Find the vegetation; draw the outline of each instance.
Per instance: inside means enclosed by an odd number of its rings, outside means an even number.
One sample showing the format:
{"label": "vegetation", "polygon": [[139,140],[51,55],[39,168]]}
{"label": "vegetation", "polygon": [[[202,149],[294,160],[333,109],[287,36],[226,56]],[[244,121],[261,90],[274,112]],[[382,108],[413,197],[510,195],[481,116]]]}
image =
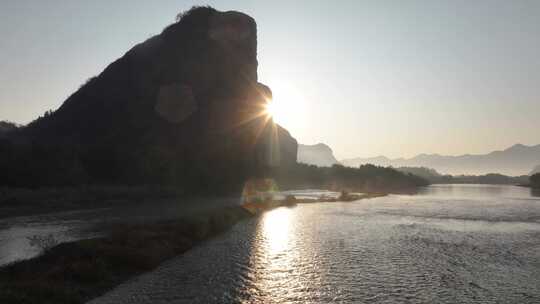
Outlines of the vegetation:
{"label": "vegetation", "polygon": [[503,175],[501,174],[491,173],[489,174],[476,176],[474,175],[467,175],[451,176],[449,183],[458,183],[481,184],[494,184],[513,185],[517,185],[522,184],[527,182],[527,176],[517,176],[515,177]]}
{"label": "vegetation", "polygon": [[443,175],[438,172],[434,169],[425,167],[400,167],[395,169],[402,172],[419,176],[427,180],[431,183],[452,183],[452,175]]}
{"label": "vegetation", "polygon": [[[243,174],[221,170],[218,164],[221,160],[214,163],[209,159],[199,159],[191,161],[180,161],[175,158],[173,150],[158,147],[151,145],[134,148],[129,144],[112,147],[106,144],[87,147],[64,145],[53,143],[49,144],[26,142],[20,143],[0,140],[0,186],[21,187],[60,187],[86,185],[159,185],[176,186],[186,192],[207,192],[211,190],[217,193],[238,189]],[[212,172],[221,172],[217,177]],[[225,175],[230,178],[224,178],[220,175]],[[228,158],[224,154],[223,159]],[[233,165],[237,162],[232,161]]]}
{"label": "vegetation", "polygon": [[20,126],[14,123],[7,121],[0,121],[0,139],[8,134],[8,132],[11,132],[18,129]]}
{"label": "vegetation", "polygon": [[537,173],[530,176],[530,181],[531,187],[535,188],[540,189],[540,173]]}
{"label": "vegetation", "polygon": [[60,188],[52,187],[43,187],[34,189],[22,188],[14,188],[0,187],[0,218],[11,216],[27,215],[70,210],[117,206],[123,204],[137,204],[149,201],[153,203],[160,201],[176,199],[183,196],[183,192],[173,187],[164,187],[142,186],[137,187],[117,186],[79,186],[77,187],[64,187]]}
{"label": "vegetation", "polygon": [[424,167],[400,167],[396,169],[402,172],[409,173],[422,177],[432,183],[449,184],[488,184],[500,184],[517,185],[526,183],[528,178],[527,176],[518,176],[514,177],[493,173],[482,175],[458,175],[454,176],[450,175],[443,175],[433,169]]}
{"label": "vegetation", "polygon": [[154,268],[164,261],[184,252],[199,242],[231,227],[238,221],[250,217],[250,213],[240,207],[229,207],[192,217],[179,220],[140,225],[125,225],[113,227],[108,237],[65,243],[52,247],[53,241],[47,238],[36,240],[39,246],[43,245],[45,250],[42,256],[14,263],[0,268],[0,303],[6,304],[17,303],[52,303],[56,304],[69,303],[83,303],[102,294],[125,280]]}
{"label": "vegetation", "polygon": [[312,165],[299,164],[286,168],[275,169],[272,173],[278,184],[281,189],[297,189],[314,188],[325,189],[335,191],[390,193],[408,193],[415,192],[417,187],[429,185],[428,181],[420,177],[410,174],[400,172],[394,169],[370,165],[363,165],[358,168],[345,167],[341,165],[334,165],[331,167],[319,167]]}

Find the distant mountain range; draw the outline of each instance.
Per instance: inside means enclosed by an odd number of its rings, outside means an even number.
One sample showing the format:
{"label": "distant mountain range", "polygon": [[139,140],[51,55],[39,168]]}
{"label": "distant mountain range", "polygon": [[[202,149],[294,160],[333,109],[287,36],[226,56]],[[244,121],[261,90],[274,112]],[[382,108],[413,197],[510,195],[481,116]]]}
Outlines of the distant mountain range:
{"label": "distant mountain range", "polygon": [[302,163],[319,166],[320,167],[329,167],[340,162],[334,157],[332,149],[328,146],[322,143],[313,145],[307,145],[299,144],[298,147],[297,161]]}
{"label": "distant mountain range", "polygon": [[531,169],[538,165],[535,170],[540,170],[540,145],[528,146],[520,144],[516,144],[502,151],[494,151],[488,154],[474,155],[448,156],[436,154],[421,154],[412,158],[407,159],[403,158],[391,159],[384,156],[380,156],[371,158],[355,158],[342,160],[341,163],[346,166],[356,167],[363,164],[372,164],[381,166],[404,167],[423,167],[432,168],[443,174],[462,175],[460,174],[479,175],[491,173],[499,173],[511,176],[525,175],[531,173]]}
{"label": "distant mountain range", "polygon": [[536,166],[529,174],[530,175],[537,174],[535,173],[540,173],[540,165]]}

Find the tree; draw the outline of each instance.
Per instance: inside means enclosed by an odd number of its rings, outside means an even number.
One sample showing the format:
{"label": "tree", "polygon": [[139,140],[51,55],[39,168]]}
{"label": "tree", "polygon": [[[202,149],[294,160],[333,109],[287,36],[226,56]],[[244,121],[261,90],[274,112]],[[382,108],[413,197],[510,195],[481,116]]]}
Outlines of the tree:
{"label": "tree", "polygon": [[16,124],[12,122],[6,121],[0,121],[0,136],[7,133],[8,132],[15,130],[19,128],[19,125]]}
{"label": "tree", "polygon": [[540,173],[537,173],[530,176],[530,183],[533,188],[540,188]]}

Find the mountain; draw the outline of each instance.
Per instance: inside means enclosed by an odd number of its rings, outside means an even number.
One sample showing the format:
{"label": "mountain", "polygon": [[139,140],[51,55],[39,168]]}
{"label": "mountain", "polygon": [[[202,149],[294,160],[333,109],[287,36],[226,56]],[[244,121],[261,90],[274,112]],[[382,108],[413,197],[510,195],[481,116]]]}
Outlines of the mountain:
{"label": "mountain", "polygon": [[382,166],[405,167],[425,167],[432,168],[443,174],[462,175],[462,174],[473,175],[481,175],[495,172],[506,175],[512,176],[516,176],[528,174],[531,168],[540,163],[540,145],[532,146],[517,144],[502,151],[495,151],[487,154],[477,155],[446,156],[435,154],[421,154],[415,157],[407,159],[402,158],[394,159],[389,159],[383,156],[372,158],[355,158],[342,160],[341,163],[346,166],[356,167],[362,164],[370,163]]}
{"label": "mountain", "polygon": [[78,184],[171,184],[188,192],[236,191],[249,176],[265,175],[269,168],[297,163],[297,142],[287,131],[262,114],[266,101],[272,94],[270,88],[257,81],[257,31],[255,19],[236,11],[221,12],[209,7],[195,7],[180,15],[177,22],[167,27],[159,34],[135,46],[97,76],[90,79],[75,92],[55,111],[48,112],[28,125],[10,133],[8,140],[0,141],[0,185],[32,186]]}
{"label": "mountain", "polygon": [[313,145],[307,145],[299,144],[298,147],[297,161],[302,163],[319,166],[320,167],[329,167],[340,162],[334,157],[332,149],[328,146],[322,143]]}
{"label": "mountain", "polygon": [[536,166],[529,174],[530,175],[537,174],[535,173],[540,173],[540,165]]}

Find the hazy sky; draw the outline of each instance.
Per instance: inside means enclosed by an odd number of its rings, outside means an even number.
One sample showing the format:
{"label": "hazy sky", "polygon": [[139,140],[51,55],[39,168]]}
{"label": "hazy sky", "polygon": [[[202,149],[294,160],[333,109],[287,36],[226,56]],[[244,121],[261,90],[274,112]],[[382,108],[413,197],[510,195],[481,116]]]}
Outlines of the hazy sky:
{"label": "hazy sky", "polygon": [[277,105],[287,105],[288,111],[279,111],[277,119],[303,144],[323,142],[332,147],[338,159],[359,156],[409,157],[419,153],[457,154],[486,152],[507,147],[515,143],[540,144],[540,1],[289,1],[123,1],[47,1],[1,0],[0,8],[0,119],[26,123],[49,109],[55,109],[87,79],[99,73],[111,62],[122,55],[132,46],[158,33],[175,18],[176,14],[194,5],[209,4],[221,10],[240,10],[254,17],[258,24],[260,81],[272,87]]}

